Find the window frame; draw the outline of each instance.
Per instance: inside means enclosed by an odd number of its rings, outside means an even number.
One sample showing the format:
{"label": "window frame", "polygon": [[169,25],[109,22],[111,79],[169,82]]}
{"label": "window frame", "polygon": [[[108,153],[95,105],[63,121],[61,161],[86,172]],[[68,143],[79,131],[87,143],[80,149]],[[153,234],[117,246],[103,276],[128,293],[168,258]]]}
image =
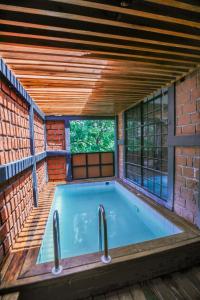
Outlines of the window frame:
{"label": "window frame", "polygon": [[[131,183],[138,189],[143,191],[147,194],[152,196],[158,202],[162,202],[166,206],[171,205],[168,203],[169,199],[169,195],[163,197],[163,193],[162,189],[165,188],[165,192],[168,194],[169,179],[168,160],[163,158],[162,150],[165,149],[165,153],[169,154],[167,141],[168,137],[169,122],[168,124],[169,116],[168,112],[169,100],[168,90],[166,89],[153,97],[147,99],[132,107],[124,112],[124,175],[125,179]],[[127,135],[129,130],[134,132],[134,126],[128,128],[127,124],[130,120],[130,118],[128,122],[128,113],[133,116],[138,109],[139,112],[140,126],[140,162],[138,165],[133,162],[132,163],[133,166],[140,168],[141,179],[138,183],[128,175],[128,168],[131,164],[130,160],[127,159],[127,149],[129,146]],[[153,162],[156,161],[160,163],[160,170],[158,170],[154,167],[154,163],[152,169],[147,165],[144,164],[145,158],[148,164],[149,155],[144,156],[144,149],[148,148],[154,151],[161,148],[159,159],[155,154],[151,159]],[[144,147],[145,135],[144,134],[145,126],[148,130],[151,125],[154,127],[154,132],[152,136],[154,140],[153,147]],[[153,179],[152,184],[153,188],[149,189],[147,184],[146,187],[143,180],[145,180],[144,173],[148,173],[150,171],[153,175]],[[156,192],[157,183],[155,181],[156,174],[160,174],[160,193]],[[151,112],[153,117],[152,120],[154,122],[147,122],[145,125],[145,120]],[[166,101],[167,96],[167,109],[165,112],[165,118],[163,118],[163,113],[164,101]],[[160,136],[160,141],[155,147],[155,139]],[[148,111],[148,107],[151,102],[153,104],[151,111]],[[158,135],[156,131],[156,126],[160,126],[160,131]],[[158,103],[159,107],[155,110],[155,104],[158,98]],[[157,120],[156,116],[157,111],[161,112]],[[165,161],[165,167],[167,170],[163,171],[162,168]],[[165,144],[163,147],[163,136],[165,136]],[[166,177],[168,184],[164,184],[164,178],[166,181]],[[165,126],[165,133],[163,133],[163,126]],[[149,181],[146,176],[147,183]],[[129,138],[130,141],[130,135]]]}

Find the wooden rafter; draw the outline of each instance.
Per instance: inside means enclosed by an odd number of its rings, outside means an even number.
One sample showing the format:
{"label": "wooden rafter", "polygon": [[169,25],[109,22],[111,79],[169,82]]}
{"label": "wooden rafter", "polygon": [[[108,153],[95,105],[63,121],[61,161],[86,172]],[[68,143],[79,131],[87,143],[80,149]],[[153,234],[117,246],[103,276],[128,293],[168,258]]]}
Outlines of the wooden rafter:
{"label": "wooden rafter", "polygon": [[200,5],[195,0],[191,2],[171,0],[164,1],[156,0],[139,1],[135,0],[129,1],[130,5],[126,8],[121,6],[118,0],[107,1],[63,0],[41,0],[29,1],[0,0],[1,19],[0,24],[0,54],[25,87],[31,96],[46,114],[78,114],[113,115],[132,104],[136,103],[156,90],[170,84],[200,64]]}

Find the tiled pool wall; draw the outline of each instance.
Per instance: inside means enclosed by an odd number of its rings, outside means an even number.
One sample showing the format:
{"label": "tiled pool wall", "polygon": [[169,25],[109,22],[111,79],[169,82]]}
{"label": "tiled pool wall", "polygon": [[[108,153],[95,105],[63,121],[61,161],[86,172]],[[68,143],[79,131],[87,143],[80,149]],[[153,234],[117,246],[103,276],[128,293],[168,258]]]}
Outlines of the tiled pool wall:
{"label": "tiled pool wall", "polygon": [[[192,223],[200,227],[199,209],[200,185],[199,181],[200,175],[199,176],[200,160],[200,146],[183,146],[175,146],[175,173],[174,196],[174,201],[173,210],[180,216]],[[200,134],[200,69],[194,72],[175,84],[175,105],[176,113],[175,128],[176,136],[182,137],[187,136],[199,138]],[[123,143],[120,143],[118,148],[119,152],[119,176],[123,181],[125,178],[123,161],[124,161]],[[124,134],[123,133],[123,113],[118,114],[118,139],[123,141]]]}

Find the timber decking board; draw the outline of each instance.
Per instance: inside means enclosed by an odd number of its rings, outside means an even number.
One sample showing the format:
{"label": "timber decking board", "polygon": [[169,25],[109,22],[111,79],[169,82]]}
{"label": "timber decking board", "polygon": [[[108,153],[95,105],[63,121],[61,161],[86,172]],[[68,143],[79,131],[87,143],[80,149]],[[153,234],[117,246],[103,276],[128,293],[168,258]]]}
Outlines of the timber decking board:
{"label": "timber decking board", "polygon": [[43,236],[45,229],[46,224],[48,217],[52,202],[55,188],[58,183],[54,182],[56,183],[49,183],[45,186],[44,191],[39,194],[39,198],[38,207],[33,209],[30,215],[27,219],[25,224],[16,241],[13,247],[13,252],[16,251],[28,249],[35,247],[40,247],[42,242]]}
{"label": "timber decking board", "polygon": [[122,7],[119,1],[112,1],[52,0],[46,1],[42,0],[28,1],[0,0],[1,17],[0,24],[0,54],[27,90],[30,95],[47,115],[53,114],[111,116],[137,103],[157,90],[170,85],[199,66],[200,62],[200,4],[193,1],[189,3],[171,0],[166,1],[154,0],[141,1],[127,0],[128,7]]}
{"label": "timber decking board", "polygon": [[[152,280],[146,281],[139,284],[128,286],[125,288],[119,289],[112,292],[97,296],[93,296],[90,300],[97,300],[101,299],[110,300],[196,300],[200,299],[200,279],[194,276],[194,270],[198,270],[200,273],[200,266],[196,266],[198,267],[188,269],[181,272],[171,274],[156,278]],[[177,286],[177,280],[179,283]]]}

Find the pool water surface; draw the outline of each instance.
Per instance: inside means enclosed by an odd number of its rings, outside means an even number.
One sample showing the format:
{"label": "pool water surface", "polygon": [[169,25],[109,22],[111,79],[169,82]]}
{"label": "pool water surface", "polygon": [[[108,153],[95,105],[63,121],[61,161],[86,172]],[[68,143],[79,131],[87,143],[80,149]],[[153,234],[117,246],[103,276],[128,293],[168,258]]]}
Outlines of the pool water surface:
{"label": "pool water surface", "polygon": [[53,252],[53,228],[52,223],[54,210],[58,210],[59,214],[61,249],[61,258],[66,258],[99,251],[98,232],[98,208],[101,203],[104,207],[106,212],[108,231],[108,243],[109,249],[156,239],[180,233],[183,231],[152,208],[138,197],[132,193],[115,181],[108,182],[88,183],[64,185],[57,185],[53,202],[48,219],[42,244],[38,256],[37,263],[42,263],[52,261],[54,257]]}

